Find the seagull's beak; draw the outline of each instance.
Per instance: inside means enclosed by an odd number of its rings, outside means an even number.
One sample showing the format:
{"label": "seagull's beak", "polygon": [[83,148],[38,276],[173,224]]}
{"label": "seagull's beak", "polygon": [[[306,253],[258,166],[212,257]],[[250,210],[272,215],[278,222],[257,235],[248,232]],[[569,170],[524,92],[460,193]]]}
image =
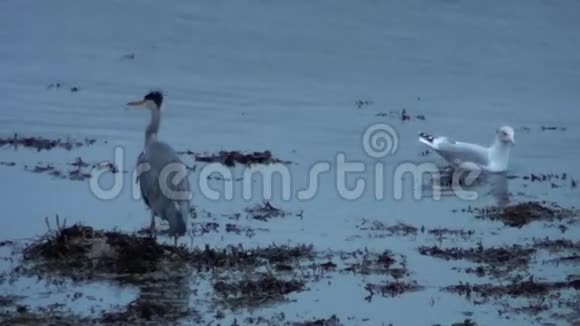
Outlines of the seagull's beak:
{"label": "seagull's beak", "polygon": [[134,101],[127,103],[127,106],[138,107],[143,107],[145,103],[145,100],[136,100],[138,101]]}
{"label": "seagull's beak", "polygon": [[510,140],[513,145],[515,145],[516,144],[515,139],[513,136],[509,138],[511,139]]}

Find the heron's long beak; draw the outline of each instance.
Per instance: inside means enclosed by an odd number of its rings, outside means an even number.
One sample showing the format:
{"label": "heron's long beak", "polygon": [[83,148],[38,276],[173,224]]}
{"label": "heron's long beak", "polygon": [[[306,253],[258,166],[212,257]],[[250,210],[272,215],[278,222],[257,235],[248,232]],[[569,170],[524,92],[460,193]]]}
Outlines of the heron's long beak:
{"label": "heron's long beak", "polygon": [[511,143],[514,145],[516,144],[515,139],[513,136],[510,138]]}
{"label": "heron's long beak", "polygon": [[141,107],[145,104],[145,100],[136,100],[138,101],[133,101],[126,104],[129,106],[137,107]]}

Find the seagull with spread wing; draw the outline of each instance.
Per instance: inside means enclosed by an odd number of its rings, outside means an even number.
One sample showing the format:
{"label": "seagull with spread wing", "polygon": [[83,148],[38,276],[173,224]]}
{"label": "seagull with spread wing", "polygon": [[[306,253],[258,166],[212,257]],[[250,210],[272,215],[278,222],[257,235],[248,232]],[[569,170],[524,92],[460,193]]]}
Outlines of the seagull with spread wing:
{"label": "seagull with spread wing", "polygon": [[515,144],[514,133],[514,129],[509,126],[503,126],[496,130],[495,139],[491,146],[485,147],[480,145],[456,141],[444,136],[435,137],[423,132],[419,133],[419,141],[427,145],[441,156],[453,166],[460,166],[466,168],[480,168],[486,171],[493,172],[505,172],[508,168],[511,148]]}

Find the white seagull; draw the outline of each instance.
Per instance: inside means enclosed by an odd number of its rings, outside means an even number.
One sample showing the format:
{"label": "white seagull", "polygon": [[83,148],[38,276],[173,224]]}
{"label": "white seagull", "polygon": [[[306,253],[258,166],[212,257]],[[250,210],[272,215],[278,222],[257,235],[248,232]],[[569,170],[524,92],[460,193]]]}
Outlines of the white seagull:
{"label": "white seagull", "polygon": [[437,137],[421,132],[419,135],[419,141],[425,144],[434,150],[453,166],[459,166],[470,169],[479,168],[489,172],[503,172],[507,170],[509,162],[511,147],[515,144],[514,133],[514,129],[509,126],[503,126],[496,130],[495,140],[491,146],[486,147],[474,144],[456,141],[444,136]]}

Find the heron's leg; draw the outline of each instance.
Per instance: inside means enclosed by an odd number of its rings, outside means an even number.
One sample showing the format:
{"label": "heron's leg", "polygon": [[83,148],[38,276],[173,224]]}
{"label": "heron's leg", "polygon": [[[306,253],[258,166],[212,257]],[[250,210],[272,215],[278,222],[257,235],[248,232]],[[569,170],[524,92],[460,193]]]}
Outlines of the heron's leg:
{"label": "heron's leg", "polygon": [[177,247],[177,238],[179,237],[175,236],[174,237],[174,247]]}
{"label": "heron's leg", "polygon": [[156,234],[155,229],[155,215],[153,211],[151,211],[151,216],[150,233],[151,237],[155,237]]}

